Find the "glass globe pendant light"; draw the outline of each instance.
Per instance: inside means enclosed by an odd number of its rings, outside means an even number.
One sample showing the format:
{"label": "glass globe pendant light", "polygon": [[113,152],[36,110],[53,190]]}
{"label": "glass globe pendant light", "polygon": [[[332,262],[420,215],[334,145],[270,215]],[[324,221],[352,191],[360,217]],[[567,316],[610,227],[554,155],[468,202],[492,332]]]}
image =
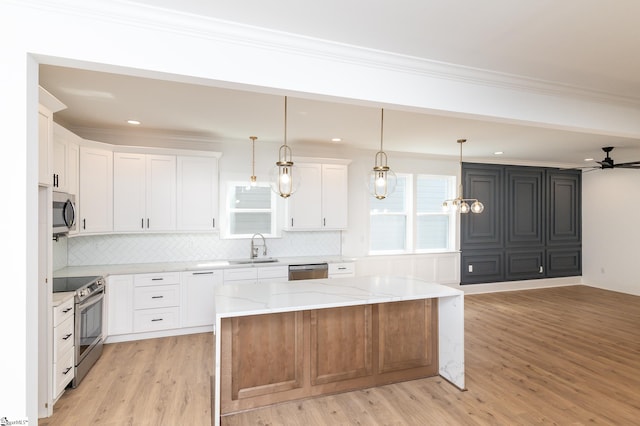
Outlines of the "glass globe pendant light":
{"label": "glass globe pendant light", "polygon": [[387,155],[383,150],[384,111],[384,109],[381,110],[380,150],[375,154],[375,163],[373,168],[369,174],[368,184],[370,193],[377,199],[382,200],[394,192],[397,181],[395,173],[389,168],[387,161]]}
{"label": "glass globe pendant light", "polygon": [[279,149],[278,160],[270,173],[270,181],[272,190],[283,198],[289,198],[296,190],[300,183],[300,179],[296,169],[292,160],[292,153],[290,148],[287,144],[287,98],[285,95],[284,118],[284,140],[283,144]]}
{"label": "glass globe pendant light", "polygon": [[[449,199],[444,201],[442,207],[445,212],[451,209],[465,215],[470,212],[477,214],[482,213],[484,209],[484,205],[477,199],[471,198],[463,198],[462,171],[462,144],[466,142],[466,139],[458,139],[456,142],[460,144],[460,183],[457,196],[455,199]],[[472,202],[470,206],[468,202]]]}

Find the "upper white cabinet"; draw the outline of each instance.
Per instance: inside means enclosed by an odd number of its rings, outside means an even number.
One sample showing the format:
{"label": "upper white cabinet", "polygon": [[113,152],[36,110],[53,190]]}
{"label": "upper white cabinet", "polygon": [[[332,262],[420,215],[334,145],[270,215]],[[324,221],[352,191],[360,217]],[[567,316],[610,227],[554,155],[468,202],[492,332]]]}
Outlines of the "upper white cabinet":
{"label": "upper white cabinet", "polygon": [[217,229],[218,223],[217,219],[218,209],[218,159],[214,157],[177,156],[177,230],[212,230]]}
{"label": "upper white cabinet", "polygon": [[113,153],[106,149],[84,146],[80,146],[80,191],[78,204],[80,214],[79,233],[96,233],[109,232],[113,230]]}
{"label": "upper white cabinet", "polygon": [[176,157],[171,155],[158,155],[115,152],[114,157],[113,195],[114,199],[114,231],[160,231],[176,229]]}
{"label": "upper white cabinet", "polygon": [[66,108],[64,104],[43,88],[39,87],[38,131],[38,140],[39,184],[45,186],[53,186],[53,128],[54,124],[53,119],[53,114]]}
{"label": "upper white cabinet", "polygon": [[53,182],[52,163],[53,115],[51,111],[40,104],[38,114],[38,129],[39,151],[39,185],[52,186]]}
{"label": "upper white cabinet", "polygon": [[76,195],[78,194],[79,176],[78,178],[79,168],[79,146],[82,140],[76,135],[54,122],[53,129],[53,189],[56,191],[65,192]]}
{"label": "upper white cabinet", "polygon": [[296,162],[295,164],[300,174],[301,183],[299,188],[287,201],[287,215],[285,229],[290,230],[333,230],[346,229],[348,212],[347,207],[348,166],[344,164],[328,164]]}

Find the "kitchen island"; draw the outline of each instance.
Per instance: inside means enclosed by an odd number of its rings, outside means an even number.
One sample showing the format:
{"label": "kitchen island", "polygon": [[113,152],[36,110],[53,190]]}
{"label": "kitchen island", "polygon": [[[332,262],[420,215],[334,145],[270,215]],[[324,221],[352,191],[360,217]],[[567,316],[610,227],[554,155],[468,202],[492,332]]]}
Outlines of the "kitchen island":
{"label": "kitchen island", "polygon": [[220,416],[280,402],[370,387],[390,383],[439,375],[461,390],[465,388],[464,361],[464,296],[460,290],[411,278],[370,276],[260,284],[223,285],[216,292],[215,377],[214,412],[215,424],[220,424]]}

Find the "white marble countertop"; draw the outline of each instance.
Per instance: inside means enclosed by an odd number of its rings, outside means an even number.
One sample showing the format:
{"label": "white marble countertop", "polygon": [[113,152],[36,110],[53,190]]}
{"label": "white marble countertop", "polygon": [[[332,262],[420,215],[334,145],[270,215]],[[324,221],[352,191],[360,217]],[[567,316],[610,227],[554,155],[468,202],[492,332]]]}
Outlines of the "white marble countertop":
{"label": "white marble countertop", "polygon": [[60,269],[53,272],[54,277],[90,276],[97,275],[101,276],[131,274],[208,270],[238,268],[264,267],[277,266],[284,266],[293,264],[353,262],[356,259],[339,256],[315,256],[313,257],[278,257],[276,262],[263,263],[235,264],[229,262],[233,260],[218,259],[184,262],[163,262],[153,263],[131,264],[95,265],[79,266],[71,266]]}
{"label": "white marble countertop", "polygon": [[71,292],[63,292],[53,293],[52,298],[52,307],[56,307],[74,297],[75,296],[75,292],[73,291],[69,291]]}
{"label": "white marble countertop", "polygon": [[361,276],[340,278],[308,280],[259,284],[241,284],[230,286],[219,286],[216,290],[216,316],[220,318],[336,307],[401,301],[464,295],[461,290],[412,278],[380,276]]}

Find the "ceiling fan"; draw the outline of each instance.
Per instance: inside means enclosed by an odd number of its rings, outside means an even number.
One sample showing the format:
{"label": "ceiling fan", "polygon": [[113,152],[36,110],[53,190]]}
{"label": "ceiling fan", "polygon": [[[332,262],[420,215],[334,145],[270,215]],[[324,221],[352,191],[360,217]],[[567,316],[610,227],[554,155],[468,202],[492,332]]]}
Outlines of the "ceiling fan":
{"label": "ceiling fan", "polygon": [[596,162],[601,165],[598,167],[602,169],[623,168],[636,168],[640,169],[640,161],[629,162],[623,163],[615,163],[613,159],[610,157],[610,153],[615,147],[603,147],[602,149],[606,154],[605,158],[601,161]]}

